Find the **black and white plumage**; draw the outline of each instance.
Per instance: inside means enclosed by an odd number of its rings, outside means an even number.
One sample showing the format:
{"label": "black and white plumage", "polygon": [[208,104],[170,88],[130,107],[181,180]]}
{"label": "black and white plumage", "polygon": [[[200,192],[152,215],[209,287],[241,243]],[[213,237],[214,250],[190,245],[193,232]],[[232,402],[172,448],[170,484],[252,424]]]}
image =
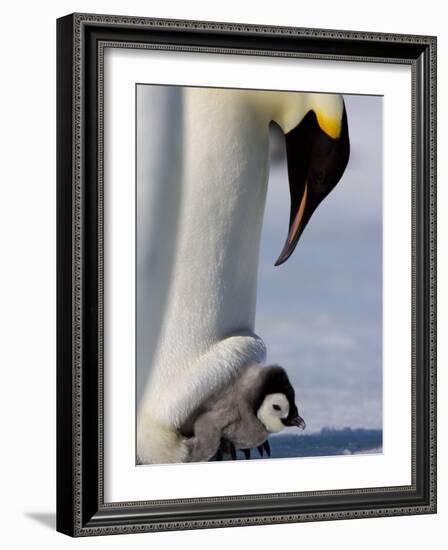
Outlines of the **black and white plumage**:
{"label": "black and white plumage", "polygon": [[238,377],[230,384],[207,399],[195,413],[186,422],[181,431],[187,438],[186,442],[189,450],[188,461],[204,461],[209,460],[216,455],[218,451],[227,451],[235,458],[235,449],[242,449],[245,453],[246,457],[250,456],[250,449],[258,447],[269,455],[269,445],[266,439],[273,433],[278,433],[288,426],[305,427],[305,422],[300,416],[295,401],[295,393],[284,368],[276,366],[249,365],[242,369]]}

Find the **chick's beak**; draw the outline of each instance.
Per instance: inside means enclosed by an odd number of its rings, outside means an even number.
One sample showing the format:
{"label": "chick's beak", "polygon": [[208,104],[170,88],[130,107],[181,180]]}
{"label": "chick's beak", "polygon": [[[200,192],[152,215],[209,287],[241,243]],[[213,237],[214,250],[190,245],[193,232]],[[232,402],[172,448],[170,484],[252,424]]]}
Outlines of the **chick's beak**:
{"label": "chick's beak", "polygon": [[303,431],[306,427],[306,424],[304,420],[301,416],[298,415],[292,418],[287,418],[282,421],[285,426],[292,427],[296,426],[294,427],[301,428]]}

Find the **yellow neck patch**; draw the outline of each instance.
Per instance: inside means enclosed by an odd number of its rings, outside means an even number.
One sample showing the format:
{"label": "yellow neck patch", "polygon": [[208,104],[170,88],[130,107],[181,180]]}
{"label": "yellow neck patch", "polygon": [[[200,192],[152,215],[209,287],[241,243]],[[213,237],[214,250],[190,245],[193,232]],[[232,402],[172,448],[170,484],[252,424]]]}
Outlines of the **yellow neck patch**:
{"label": "yellow neck patch", "polygon": [[335,139],[339,138],[341,131],[341,120],[333,117],[325,116],[321,111],[315,111],[318,123],[321,129],[330,137]]}

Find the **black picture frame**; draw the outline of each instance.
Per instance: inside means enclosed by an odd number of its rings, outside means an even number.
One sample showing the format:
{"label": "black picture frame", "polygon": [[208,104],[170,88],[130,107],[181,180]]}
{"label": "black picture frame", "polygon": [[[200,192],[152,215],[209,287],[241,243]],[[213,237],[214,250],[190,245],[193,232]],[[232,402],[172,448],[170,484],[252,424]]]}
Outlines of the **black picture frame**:
{"label": "black picture frame", "polygon": [[[57,402],[57,530],[70,536],[81,536],[278,523],[436,513],[436,37],[234,24],[86,14],[71,14],[57,20]],[[152,502],[150,493],[146,502],[104,503],[102,473],[102,405],[103,401],[102,356],[102,184],[98,174],[101,167],[102,142],[101,129],[101,47],[107,41],[135,47],[141,43],[181,50],[259,55],[288,56],[411,65],[412,72],[412,228],[412,482],[411,486],[279,494],[251,495]]]}

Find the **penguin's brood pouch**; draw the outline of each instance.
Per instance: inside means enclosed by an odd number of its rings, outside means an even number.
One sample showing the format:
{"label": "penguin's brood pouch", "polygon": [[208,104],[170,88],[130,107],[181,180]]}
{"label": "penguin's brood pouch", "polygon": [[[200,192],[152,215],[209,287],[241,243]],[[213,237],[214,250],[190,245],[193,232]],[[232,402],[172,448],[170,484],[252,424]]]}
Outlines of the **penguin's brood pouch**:
{"label": "penguin's brood pouch", "polygon": [[295,393],[284,368],[277,366],[265,366],[254,364],[244,368],[236,379],[224,389],[207,399],[182,427],[181,432],[186,438],[185,442],[188,453],[187,462],[207,461],[215,457],[222,458],[222,452],[229,452],[232,457],[236,457],[236,449],[241,449],[248,459],[250,456],[250,449],[257,447],[261,454],[264,449],[269,456],[271,450],[266,442],[270,434],[278,432],[288,426],[306,427],[303,419],[299,416],[295,400]]}

